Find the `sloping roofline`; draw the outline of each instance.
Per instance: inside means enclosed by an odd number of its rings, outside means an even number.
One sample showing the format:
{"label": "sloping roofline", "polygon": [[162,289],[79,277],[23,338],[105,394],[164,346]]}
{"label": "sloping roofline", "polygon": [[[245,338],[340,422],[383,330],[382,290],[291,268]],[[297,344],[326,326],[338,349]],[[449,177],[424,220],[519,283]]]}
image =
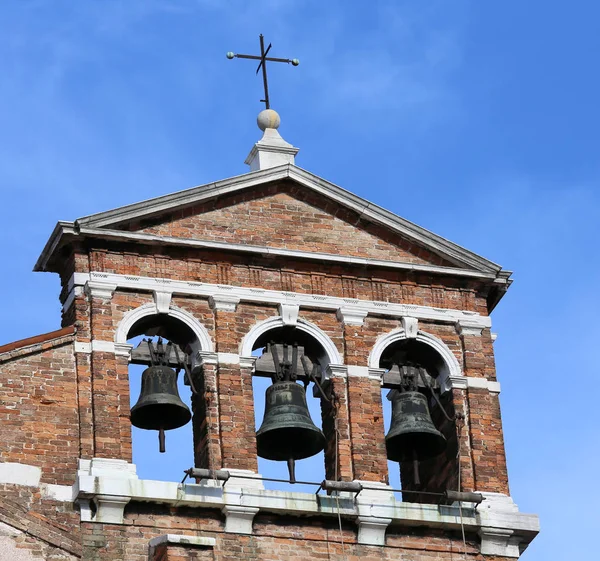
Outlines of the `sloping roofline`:
{"label": "sloping roofline", "polygon": [[510,274],[497,264],[474,253],[446,239],[305,170],[294,165],[287,164],[275,167],[252,172],[121,207],[111,210],[79,218],[74,222],[59,222],[47,243],[33,270],[43,271],[58,245],[63,233],[71,232],[75,234],[80,230],[112,229],[128,221],[145,218],[191,206],[220,196],[270,182],[289,179],[359,214],[359,216],[383,226],[405,238],[422,246],[461,268],[472,269],[483,273],[497,275],[507,278]]}

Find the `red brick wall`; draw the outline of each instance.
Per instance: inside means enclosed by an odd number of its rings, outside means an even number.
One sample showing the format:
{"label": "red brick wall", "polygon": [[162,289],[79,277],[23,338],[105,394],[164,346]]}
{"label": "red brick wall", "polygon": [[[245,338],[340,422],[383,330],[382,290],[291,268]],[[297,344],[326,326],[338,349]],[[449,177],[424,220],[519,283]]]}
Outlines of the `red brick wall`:
{"label": "red brick wall", "polygon": [[440,257],[415,244],[392,235],[385,228],[376,226],[360,218],[358,214],[334,203],[325,201],[310,191],[285,182],[274,185],[256,188],[191,207],[161,218],[159,223],[151,225],[140,224],[131,228],[144,233],[190,239],[199,239],[292,249],[418,263],[448,264]]}
{"label": "red brick wall", "polygon": [[28,347],[0,355],[0,461],[22,463],[37,466],[42,469],[42,482],[70,485],[74,482],[79,454],[79,426],[77,384],[73,346],[73,336],[47,343],[33,350]]}
{"label": "red brick wall", "polygon": [[86,523],[82,525],[85,559],[147,561],[149,539],[169,533],[216,538],[215,549],[170,546],[158,551],[159,554],[178,555],[172,559],[213,559],[217,561],[279,561],[317,559],[363,559],[367,561],[394,561],[400,559],[427,561],[437,561],[464,557],[472,561],[508,561],[508,558],[479,555],[479,537],[467,533],[466,551],[459,532],[453,533],[421,528],[389,527],[386,542],[387,547],[370,546],[357,544],[357,526],[351,521],[343,521],[341,534],[336,517],[324,519],[299,518],[276,515],[258,514],[254,520],[254,535],[224,534],[222,516],[217,511],[213,514],[180,508],[169,513],[159,507],[144,507],[134,504],[129,506],[126,526],[118,526]]}

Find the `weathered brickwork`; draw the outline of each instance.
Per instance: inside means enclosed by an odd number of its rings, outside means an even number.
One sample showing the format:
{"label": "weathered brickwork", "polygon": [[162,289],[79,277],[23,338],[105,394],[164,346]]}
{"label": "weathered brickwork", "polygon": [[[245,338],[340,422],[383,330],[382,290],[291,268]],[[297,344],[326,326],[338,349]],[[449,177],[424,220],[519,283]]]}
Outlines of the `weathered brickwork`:
{"label": "weathered brickwork", "polygon": [[[348,560],[391,561],[402,559],[421,561],[438,561],[465,557],[471,561],[509,561],[506,557],[484,556],[479,554],[479,537],[467,534],[466,549],[459,534],[441,531],[390,527],[386,547],[359,545],[356,541],[356,529],[352,523],[344,521],[341,533],[336,518],[316,520],[272,515],[259,515],[255,520],[253,536],[223,533],[222,516],[216,511],[212,517],[205,512],[200,516],[184,509],[177,509],[168,513],[155,507],[155,513],[146,509],[138,510],[139,505],[130,505],[124,526],[82,524],[85,559],[148,561],[148,541],[165,534],[211,537],[216,539],[214,548],[169,545],[155,550],[155,555],[166,555],[165,559],[213,559],[217,561],[230,561],[242,559],[250,561],[272,561],[316,559],[344,561]],[[153,561],[162,558],[154,556]]]}
{"label": "weathered brickwork", "polygon": [[180,238],[211,240],[327,253],[416,263],[449,264],[441,258],[422,247],[390,236],[387,230],[364,220],[357,213],[332,202],[326,202],[310,191],[287,182],[282,182],[249,190],[191,207],[164,217],[155,225],[130,224],[129,228],[143,233]]}
{"label": "weathered brickwork", "polygon": [[0,353],[0,456],[2,461],[21,463],[36,466],[42,469],[42,482],[71,485],[74,481],[79,453],[79,421],[77,413],[77,385],[73,352],[73,335],[68,335],[45,343]]}

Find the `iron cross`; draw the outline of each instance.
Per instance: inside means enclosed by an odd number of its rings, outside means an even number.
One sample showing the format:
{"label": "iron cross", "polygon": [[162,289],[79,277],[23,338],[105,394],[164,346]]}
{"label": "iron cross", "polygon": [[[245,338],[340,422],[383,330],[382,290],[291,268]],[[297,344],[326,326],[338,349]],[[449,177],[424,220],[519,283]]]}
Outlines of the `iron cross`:
{"label": "iron cross", "polygon": [[264,38],[262,34],[259,35],[260,41],[261,54],[260,56],[254,55],[236,54],[232,52],[228,52],[226,56],[228,59],[239,58],[245,59],[260,60],[259,64],[256,71],[256,75],[262,69],[264,92],[264,99],[260,100],[260,101],[265,103],[266,109],[270,109],[270,105],[267,74],[266,63],[268,61],[274,62],[291,63],[294,67],[299,65],[299,59],[290,59],[267,57],[268,54],[272,46],[270,43],[265,51],[264,44]]}

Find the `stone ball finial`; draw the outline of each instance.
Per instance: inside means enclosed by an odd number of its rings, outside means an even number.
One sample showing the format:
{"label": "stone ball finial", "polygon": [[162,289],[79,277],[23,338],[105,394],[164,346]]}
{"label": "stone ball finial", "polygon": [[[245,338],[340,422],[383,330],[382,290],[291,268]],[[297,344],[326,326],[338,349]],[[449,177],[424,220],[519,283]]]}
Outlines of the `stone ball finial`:
{"label": "stone ball finial", "polygon": [[275,111],[271,109],[267,109],[260,112],[257,118],[257,123],[259,128],[263,131],[267,128],[277,129],[280,124],[280,118],[279,114]]}

